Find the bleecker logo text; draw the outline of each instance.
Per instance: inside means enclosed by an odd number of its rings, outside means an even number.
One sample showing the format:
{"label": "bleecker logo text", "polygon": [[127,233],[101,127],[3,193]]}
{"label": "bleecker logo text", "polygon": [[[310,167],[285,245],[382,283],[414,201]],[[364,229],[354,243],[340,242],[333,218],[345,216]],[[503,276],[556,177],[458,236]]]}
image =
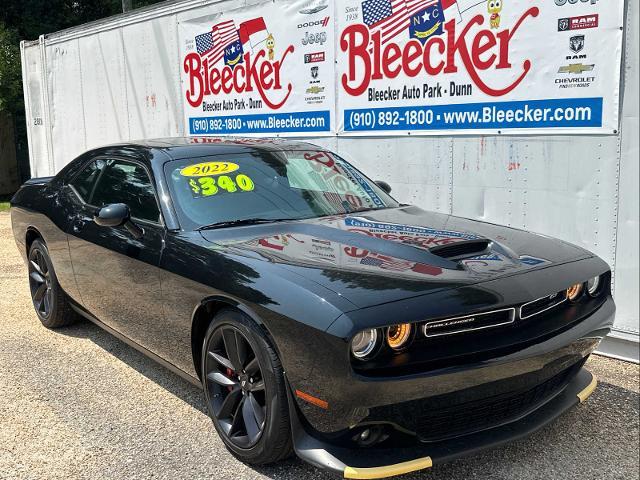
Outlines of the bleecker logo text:
{"label": "bleecker logo text", "polygon": [[371,33],[365,24],[353,24],[343,30],[340,40],[340,49],[348,55],[347,73],[341,77],[342,86],[349,95],[358,96],[365,92],[372,80],[397,77],[401,72],[408,77],[416,77],[423,71],[432,76],[458,72],[457,60],[461,59],[463,65],[474,83],[483,93],[493,96],[501,96],[510,92],[524,79],[531,67],[531,60],[524,60],[520,74],[511,84],[501,88],[495,88],[485,83],[480,77],[479,72],[492,68],[499,69],[508,69],[513,67],[508,58],[510,42],[523,22],[529,17],[538,17],[539,7],[530,7],[520,18],[511,29],[506,29],[496,33],[488,29],[481,29],[471,39],[468,31],[475,25],[483,25],[485,19],[483,15],[474,16],[463,29],[456,33],[456,20],[451,20],[445,24],[446,39],[439,36],[432,36],[423,46],[417,39],[409,40],[403,48],[392,42],[382,46],[380,30]]}
{"label": "bleecker logo text", "polygon": [[295,50],[291,44],[284,52],[279,60],[275,61],[266,60],[266,53],[263,49],[252,57],[250,52],[245,53],[243,58],[244,62],[236,64],[235,67],[226,66],[220,69],[210,66],[207,59],[202,59],[198,53],[193,52],[186,55],[183,64],[184,71],[188,76],[188,88],[186,92],[186,99],[192,107],[200,106],[205,95],[218,95],[221,91],[227,94],[234,92],[238,93],[252,92],[255,88],[266,105],[273,109],[278,109],[286,102],[293,88],[290,82],[286,87],[286,95],[278,101],[267,95],[269,90],[282,90],[280,72],[287,55]]}

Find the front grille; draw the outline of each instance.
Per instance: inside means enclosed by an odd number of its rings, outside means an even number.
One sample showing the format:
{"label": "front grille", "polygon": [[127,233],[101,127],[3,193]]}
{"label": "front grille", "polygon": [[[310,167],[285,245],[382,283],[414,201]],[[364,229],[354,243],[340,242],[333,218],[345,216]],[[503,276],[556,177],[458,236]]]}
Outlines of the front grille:
{"label": "front grille", "polygon": [[419,439],[424,442],[440,441],[450,438],[457,437],[499,426],[516,420],[538,408],[559,393],[582,366],[583,361],[575,365],[540,384],[528,389],[505,393],[472,401],[429,410],[418,418],[416,432]]}
{"label": "front grille", "polygon": [[479,239],[477,240],[465,240],[450,244],[433,247],[429,249],[430,253],[446,259],[459,259],[471,257],[484,254],[488,251],[491,241],[486,239]]}
{"label": "front grille", "polygon": [[431,321],[424,324],[423,328],[423,332],[426,337],[432,337],[455,334],[496,327],[513,323],[515,319],[515,308],[508,308],[474,315]]}
{"label": "front grille", "polygon": [[535,300],[524,304],[520,308],[520,318],[525,319],[541,313],[554,307],[564,302],[567,298],[566,289],[561,291]]}

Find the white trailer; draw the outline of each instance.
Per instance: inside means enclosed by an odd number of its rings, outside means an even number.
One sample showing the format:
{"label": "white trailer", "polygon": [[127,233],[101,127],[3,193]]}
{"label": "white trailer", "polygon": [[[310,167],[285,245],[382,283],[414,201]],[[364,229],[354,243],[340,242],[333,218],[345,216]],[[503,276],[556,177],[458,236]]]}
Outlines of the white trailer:
{"label": "white trailer", "polygon": [[[613,270],[613,289],[618,308],[614,330],[601,346],[602,353],[638,362],[639,330],[639,118],[639,8],[637,2],[626,0],[619,128],[611,135],[502,135],[428,136],[375,137],[340,135],[315,137],[308,140],[339,152],[374,177],[390,182],[399,201],[446,213],[513,226],[558,237],[587,248],[605,259]],[[33,177],[53,175],[80,153],[93,147],[126,140],[189,135],[184,124],[180,66],[179,25],[183,20],[261,3],[257,1],[188,0],[164,3],[23,42],[21,48],[31,172]]]}

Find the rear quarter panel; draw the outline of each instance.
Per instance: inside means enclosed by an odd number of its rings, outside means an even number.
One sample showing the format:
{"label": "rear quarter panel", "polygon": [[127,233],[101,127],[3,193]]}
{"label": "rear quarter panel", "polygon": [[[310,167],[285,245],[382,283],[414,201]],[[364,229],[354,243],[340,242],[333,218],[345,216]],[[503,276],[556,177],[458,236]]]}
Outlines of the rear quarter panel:
{"label": "rear quarter panel", "polygon": [[26,242],[28,231],[34,231],[44,240],[50,255],[59,284],[67,294],[80,304],[80,299],[72,268],[66,232],[69,214],[59,200],[57,183],[44,183],[50,179],[46,179],[39,183],[32,180],[21,187],[12,200],[10,212],[13,234],[18,248],[25,261],[27,260],[28,248]]}

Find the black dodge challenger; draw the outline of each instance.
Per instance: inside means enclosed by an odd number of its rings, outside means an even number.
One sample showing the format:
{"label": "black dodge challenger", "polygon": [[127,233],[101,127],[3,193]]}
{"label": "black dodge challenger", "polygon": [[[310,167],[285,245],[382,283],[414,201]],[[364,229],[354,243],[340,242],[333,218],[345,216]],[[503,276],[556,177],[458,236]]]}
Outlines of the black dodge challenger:
{"label": "black dodge challenger", "polygon": [[33,304],[40,320],[47,328],[62,327],[84,316],[203,389],[210,416],[225,445],[243,461],[254,464],[274,462],[296,452],[303,460],[350,478],[379,478],[417,470],[526,435],[546,424],[593,393],[597,380],[582,366],[612,325],[615,309],[610,290],[611,274],[606,263],[586,250],[559,240],[507,227],[427,211],[395,202],[385,181],[374,182],[336,154],[308,143],[253,139],[180,138],[122,144],[92,150],[71,161],[56,177],[30,179],[12,199],[11,218],[16,242],[27,263]]}

